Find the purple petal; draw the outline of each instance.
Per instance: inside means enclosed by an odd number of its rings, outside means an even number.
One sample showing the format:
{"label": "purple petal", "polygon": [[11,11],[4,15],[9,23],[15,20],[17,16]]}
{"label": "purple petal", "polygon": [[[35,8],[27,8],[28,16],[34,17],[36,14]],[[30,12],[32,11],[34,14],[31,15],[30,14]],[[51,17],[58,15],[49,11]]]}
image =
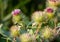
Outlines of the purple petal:
{"label": "purple petal", "polygon": [[14,9],[16,10],[12,11],[12,14],[15,15],[19,14],[21,10],[19,9]]}
{"label": "purple petal", "polygon": [[56,2],[56,0],[55,0],[51,0],[49,1]]}
{"label": "purple petal", "polygon": [[53,11],[53,9],[52,8],[48,8],[47,11],[47,12],[52,13]]}

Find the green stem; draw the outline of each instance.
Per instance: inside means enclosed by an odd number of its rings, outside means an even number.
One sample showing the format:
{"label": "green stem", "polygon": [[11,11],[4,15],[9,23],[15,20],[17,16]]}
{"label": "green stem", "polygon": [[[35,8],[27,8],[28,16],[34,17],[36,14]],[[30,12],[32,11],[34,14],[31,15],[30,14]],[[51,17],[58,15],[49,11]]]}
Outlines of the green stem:
{"label": "green stem", "polygon": [[7,42],[8,42],[8,38],[7,37]]}
{"label": "green stem", "polygon": [[4,22],[11,18],[12,14],[9,14],[4,18],[1,20]]}

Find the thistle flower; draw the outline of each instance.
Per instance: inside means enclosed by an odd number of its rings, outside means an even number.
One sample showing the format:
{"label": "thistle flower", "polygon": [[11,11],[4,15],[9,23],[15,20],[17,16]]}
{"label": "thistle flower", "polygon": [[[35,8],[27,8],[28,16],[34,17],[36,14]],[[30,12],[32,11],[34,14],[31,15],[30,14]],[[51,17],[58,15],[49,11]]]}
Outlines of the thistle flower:
{"label": "thistle flower", "polygon": [[60,1],[58,0],[48,0],[48,5],[52,7],[53,6],[54,7],[59,5],[60,3]]}
{"label": "thistle flower", "polygon": [[20,28],[17,26],[15,25],[10,28],[11,36],[13,37],[17,37],[19,34]]}
{"label": "thistle flower", "polygon": [[54,9],[53,9],[50,7],[49,7],[44,10],[46,15],[48,15],[46,16],[50,19],[54,17]]}
{"label": "thistle flower", "polygon": [[21,42],[36,42],[35,39],[36,41],[35,37],[28,33],[23,33],[25,34],[20,35],[20,38]]}
{"label": "thistle flower", "polygon": [[20,13],[21,15],[21,10],[19,9],[14,9],[16,10],[12,11],[11,15],[12,13],[12,20],[14,24],[18,23],[19,22],[21,18]]}
{"label": "thistle flower", "polygon": [[36,22],[42,22],[43,20],[43,12],[41,11],[37,11],[33,13],[32,16],[32,20]]}
{"label": "thistle flower", "polygon": [[19,9],[14,9],[16,10],[12,11],[12,15],[17,15],[22,11]]}
{"label": "thistle flower", "polygon": [[42,31],[42,37],[46,39],[52,38],[53,34],[52,29],[48,27],[45,27]]}

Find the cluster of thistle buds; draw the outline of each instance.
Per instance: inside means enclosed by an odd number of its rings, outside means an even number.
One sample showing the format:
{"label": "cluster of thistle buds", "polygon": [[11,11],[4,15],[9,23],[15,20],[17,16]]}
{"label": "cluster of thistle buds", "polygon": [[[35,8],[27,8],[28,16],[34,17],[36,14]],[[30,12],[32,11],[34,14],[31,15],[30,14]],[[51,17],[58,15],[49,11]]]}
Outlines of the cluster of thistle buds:
{"label": "cluster of thistle buds", "polygon": [[11,37],[13,37],[13,41],[11,42],[16,42],[16,38],[18,37],[19,38],[21,42],[36,42],[36,39],[34,35],[27,33],[20,34],[20,28],[22,27],[17,24],[20,22],[21,16],[20,18],[21,12],[21,10],[19,9],[14,9],[16,10],[12,11],[12,17],[13,27],[12,25],[10,29]]}
{"label": "cluster of thistle buds", "polygon": [[37,23],[45,22],[50,19],[50,20],[55,18],[56,13],[55,15],[57,8],[58,10],[58,6],[60,6],[60,2],[59,4],[60,0],[47,0],[47,2],[45,3],[49,4],[45,6],[47,7],[43,10],[45,11],[37,11],[32,14],[32,21],[36,22]]}
{"label": "cluster of thistle buds", "polygon": [[[34,23],[32,23],[32,25],[33,27],[36,26],[36,24],[38,24],[37,30],[36,30],[37,34],[38,34],[39,31],[39,29],[41,29],[41,28],[38,28],[42,26],[40,25],[42,23],[42,24],[45,23],[51,20],[54,20],[55,26],[54,26],[54,29],[51,29],[49,26],[44,29],[43,29],[44,32],[42,32],[42,37],[45,38],[45,39],[54,38],[54,36],[56,36],[57,35],[57,30],[56,30],[57,28],[56,27],[57,27],[57,22],[58,22],[58,19],[56,18],[58,16],[56,15],[56,11],[58,9],[58,6],[60,6],[60,0],[47,0],[47,2],[46,3],[47,5],[46,5],[46,8],[44,9],[44,11],[37,11],[32,14],[32,21],[34,21]],[[55,20],[57,20],[55,21]],[[56,15],[56,16],[55,16]],[[58,31],[59,31],[59,30]],[[55,35],[56,34],[56,35]]]}
{"label": "cluster of thistle buds", "polygon": [[[13,11],[12,11],[11,15],[12,13],[12,21],[14,25],[10,28],[11,36],[15,37],[13,38],[18,37],[19,38],[21,42],[36,42],[36,38],[38,34],[39,33],[42,26],[42,24],[48,23],[48,21],[53,20],[54,20],[55,16],[55,13],[57,9],[60,4],[60,2],[59,4],[60,0],[47,0],[47,4],[49,4],[45,6],[47,6],[45,10],[44,8],[44,11],[37,11],[32,14],[31,19],[33,21],[32,25],[32,29],[33,27],[35,30],[34,26],[37,26],[35,31],[34,32],[33,36],[32,34],[29,34],[29,32],[21,34],[20,33],[20,28],[21,26],[15,24],[18,24],[20,22],[21,18],[21,10],[20,9],[16,9]],[[45,26],[43,30],[42,28],[42,34],[41,32],[42,36],[41,37],[45,39],[48,39],[52,37],[52,35],[53,37],[55,33],[56,35],[57,30],[55,28],[56,26],[53,28],[55,29],[52,29],[48,26]],[[56,24],[55,21],[53,22]],[[22,25],[23,25],[23,24],[22,23]],[[28,30],[28,29],[27,28],[27,30]],[[59,30],[60,30],[60,29],[59,28]]]}

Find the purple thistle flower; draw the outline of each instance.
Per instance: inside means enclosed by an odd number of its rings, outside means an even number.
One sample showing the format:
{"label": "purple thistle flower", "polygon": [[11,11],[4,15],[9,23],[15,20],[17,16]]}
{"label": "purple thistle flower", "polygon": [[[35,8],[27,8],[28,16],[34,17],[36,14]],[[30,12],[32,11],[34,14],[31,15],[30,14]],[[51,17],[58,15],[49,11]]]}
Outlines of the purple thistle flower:
{"label": "purple thistle flower", "polygon": [[19,9],[14,9],[16,10],[12,11],[12,14],[15,15],[19,14],[21,10]]}
{"label": "purple thistle flower", "polygon": [[49,1],[55,2],[58,0],[51,0]]}
{"label": "purple thistle flower", "polygon": [[54,11],[51,7],[47,7],[44,11],[49,13],[53,13]]}
{"label": "purple thistle flower", "polygon": [[60,0],[50,0],[51,2],[58,3],[60,2]]}
{"label": "purple thistle flower", "polygon": [[47,8],[47,10],[45,10],[49,13],[52,13],[53,11],[53,9],[51,8]]}

